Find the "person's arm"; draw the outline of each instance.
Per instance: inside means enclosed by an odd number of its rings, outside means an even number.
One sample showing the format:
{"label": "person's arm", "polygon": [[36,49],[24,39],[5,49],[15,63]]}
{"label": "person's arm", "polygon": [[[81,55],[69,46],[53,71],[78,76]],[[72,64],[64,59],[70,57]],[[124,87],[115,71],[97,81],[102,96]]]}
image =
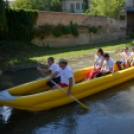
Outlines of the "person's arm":
{"label": "person's arm", "polygon": [[122,50],[116,55],[121,56],[122,56],[122,52],[125,52]]}
{"label": "person's arm", "polygon": [[58,71],[54,73],[54,75],[53,73],[49,79],[50,81],[54,78],[60,73]]}
{"label": "person's arm", "polygon": [[71,92],[73,85],[73,78],[71,78],[73,77],[69,78],[69,84],[67,94],[70,95],[71,93]]}
{"label": "person's arm", "polygon": [[38,70],[43,72],[46,73],[50,72],[52,70],[46,69],[41,69],[38,65],[37,70]]}

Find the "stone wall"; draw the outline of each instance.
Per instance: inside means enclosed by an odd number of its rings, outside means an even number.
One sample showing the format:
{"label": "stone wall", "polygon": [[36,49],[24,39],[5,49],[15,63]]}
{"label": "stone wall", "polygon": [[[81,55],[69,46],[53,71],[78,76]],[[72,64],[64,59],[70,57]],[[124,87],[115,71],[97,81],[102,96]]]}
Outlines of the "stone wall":
{"label": "stone wall", "polygon": [[[83,28],[79,28],[79,33],[80,33],[78,37],[74,37],[73,35],[66,35],[57,38],[53,36],[45,37],[44,39],[34,38],[32,41],[32,43],[40,46],[47,45],[52,46],[50,47],[55,47],[72,46],[76,45],[93,44],[98,43],[107,42],[115,40],[119,40],[125,38],[126,36],[126,21],[124,20],[118,20],[110,18],[102,17],[98,17],[80,14],[61,13],[49,12],[39,12],[38,20],[36,26],[44,25],[45,24],[56,25],[60,23],[62,23],[66,25],[69,25],[70,21],[76,22],[78,25],[87,26]],[[102,27],[97,34],[89,33],[89,26],[100,26]]]}

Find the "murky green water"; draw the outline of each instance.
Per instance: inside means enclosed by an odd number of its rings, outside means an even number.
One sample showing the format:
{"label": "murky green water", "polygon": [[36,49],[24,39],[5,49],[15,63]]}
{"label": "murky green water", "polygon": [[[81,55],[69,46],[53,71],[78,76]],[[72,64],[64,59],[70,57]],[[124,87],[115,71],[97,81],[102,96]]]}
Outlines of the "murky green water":
{"label": "murky green water", "polygon": [[[134,134],[134,80],[132,80],[127,82],[94,95],[81,100],[84,103],[90,107],[90,111],[86,111],[80,107],[77,103],[72,103],[68,105],[50,110],[36,113],[31,113],[33,112],[19,110],[10,108],[11,107],[0,106],[0,134]],[[5,74],[0,76],[0,90],[1,90],[20,84],[34,80],[40,77],[42,77],[40,73],[35,69],[31,69],[29,70],[25,70],[9,72]],[[86,57],[88,58],[83,58],[71,60],[70,63],[71,66],[74,70],[85,67],[92,64],[93,57]]]}

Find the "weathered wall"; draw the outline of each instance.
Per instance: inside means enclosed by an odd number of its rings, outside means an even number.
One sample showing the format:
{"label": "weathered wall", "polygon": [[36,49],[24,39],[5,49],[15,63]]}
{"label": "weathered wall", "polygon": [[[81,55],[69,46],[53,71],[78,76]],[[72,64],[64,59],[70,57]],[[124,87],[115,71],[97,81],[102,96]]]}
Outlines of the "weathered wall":
{"label": "weathered wall", "polygon": [[125,8],[126,7],[130,7],[134,6],[134,1],[132,0],[126,0]]}
{"label": "weathered wall", "polygon": [[[70,46],[79,45],[100,43],[109,41],[122,39],[126,37],[126,21],[124,20],[118,20],[110,18],[102,17],[98,17],[86,15],[78,14],[61,13],[49,12],[39,12],[39,14],[37,24],[36,26],[42,25],[47,23],[52,25],[56,25],[60,23],[62,23],[68,26],[71,20],[74,22],[75,22],[80,25],[87,26],[86,28],[80,28],[79,31],[80,33],[78,37],[75,37],[71,35],[68,35],[57,38],[52,36],[46,37],[43,39],[42,40],[38,38],[33,39],[32,42],[33,43],[40,46],[48,44],[46,45],[48,45],[52,47]],[[88,27],[89,25],[92,26],[103,26],[97,34],[89,33]]]}

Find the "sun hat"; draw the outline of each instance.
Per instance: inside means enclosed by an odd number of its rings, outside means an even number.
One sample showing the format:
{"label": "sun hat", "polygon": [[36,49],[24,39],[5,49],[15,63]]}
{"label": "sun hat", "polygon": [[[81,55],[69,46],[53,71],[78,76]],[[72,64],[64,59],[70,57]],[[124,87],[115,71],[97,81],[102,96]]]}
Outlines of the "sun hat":
{"label": "sun hat", "polygon": [[68,61],[66,59],[62,58],[61,58],[58,63],[60,64],[61,63],[66,63],[67,65]]}

